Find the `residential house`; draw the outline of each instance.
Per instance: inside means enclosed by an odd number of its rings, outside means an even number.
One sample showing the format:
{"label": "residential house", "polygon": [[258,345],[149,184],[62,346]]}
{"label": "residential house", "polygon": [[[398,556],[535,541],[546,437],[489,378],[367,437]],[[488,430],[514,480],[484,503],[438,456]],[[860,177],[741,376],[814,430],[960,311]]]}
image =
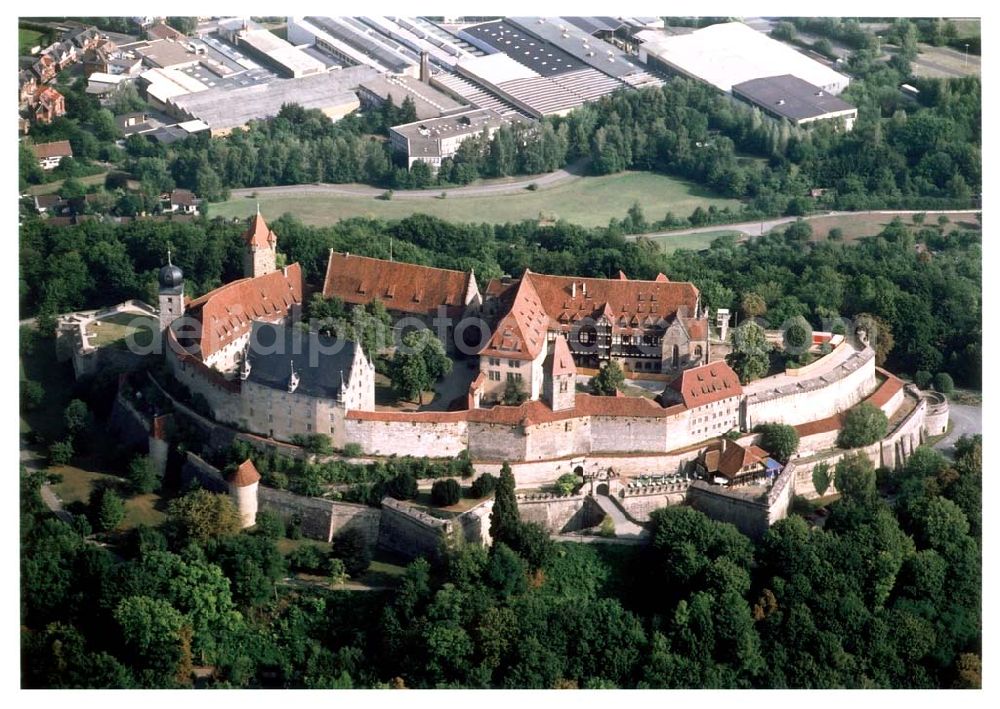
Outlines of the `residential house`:
{"label": "residential house", "polygon": [[186,35],[163,22],[158,22],[146,30],[146,35],[149,40],[165,39],[175,41],[182,41],[186,39]]}
{"label": "residential house", "polygon": [[43,86],[37,90],[33,103],[34,105],[34,120],[38,123],[49,124],[56,118],[66,114],[65,101],[63,95],[54,88],[50,86]]}
{"label": "residential house", "polygon": [[52,170],[59,166],[63,159],[69,157],[73,157],[73,152],[71,147],[69,141],[58,141],[33,145],[31,147],[43,170]]}
{"label": "residential house", "polygon": [[695,466],[697,472],[708,481],[732,487],[747,484],[773,476],[780,472],[782,466],[771,458],[767,451],[755,445],[745,446],[723,437],[708,446],[700,453]]}
{"label": "residential house", "polygon": [[184,189],[174,189],[168,194],[161,195],[163,210],[173,213],[192,215],[198,214],[198,208],[201,202],[192,191]]}
{"label": "residential house", "polygon": [[92,49],[98,46],[102,38],[100,33],[96,27],[87,27],[89,28],[80,29],[70,33],[64,39],[70,42],[78,48],[82,52]]}
{"label": "residential house", "polygon": [[39,214],[57,216],[66,208],[67,204],[58,194],[47,194],[43,195],[36,195],[34,198],[34,205],[36,210]]}
{"label": "residential house", "polygon": [[58,64],[55,58],[48,54],[42,54],[38,60],[32,65],[31,69],[38,78],[39,82],[46,83],[54,79],[59,69]]}
{"label": "residential house", "polygon": [[29,70],[22,70],[19,74],[19,111],[23,111],[31,107],[34,96],[39,84],[35,75]]}

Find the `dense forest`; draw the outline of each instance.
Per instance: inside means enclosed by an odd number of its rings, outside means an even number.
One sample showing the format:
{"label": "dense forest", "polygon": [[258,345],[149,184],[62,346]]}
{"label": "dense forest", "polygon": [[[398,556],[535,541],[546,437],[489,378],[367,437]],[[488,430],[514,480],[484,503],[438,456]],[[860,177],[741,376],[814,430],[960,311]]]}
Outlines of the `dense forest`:
{"label": "dense forest", "polygon": [[[980,232],[958,229],[943,237],[941,224],[924,223],[920,215],[906,223],[896,219],[876,237],[851,244],[834,238],[812,240],[808,222],[798,222],[779,232],[741,245],[722,237],[707,252],[677,251],[665,256],[653,242],[625,237],[645,217],[636,208],[608,228],[587,229],[562,222],[545,227],[529,221],[502,225],[454,224],[420,214],[398,221],[356,218],[325,228],[305,226],[289,215],[271,221],[288,262],[301,262],[307,282],[317,288],[324,276],[329,248],[382,258],[394,259],[461,270],[474,269],[481,284],[504,273],[517,275],[527,267],[542,273],[607,277],[621,270],[633,278],[652,279],[661,271],[672,279],[694,281],[707,305],[761,317],[775,329],[801,314],[816,329],[828,329],[837,317],[854,318],[864,312],[879,319],[883,349],[879,362],[903,374],[947,371],[961,384],[978,387],[981,364],[982,274]],[[41,219],[27,219],[21,228],[19,297],[23,316],[53,314],[86,307],[101,307],[135,296],[155,303],[156,271],[165,263],[168,246],[185,273],[187,293],[194,297],[242,275],[240,234],[245,226],[216,220],[184,224],[137,222],[120,225],[90,221],[70,229],[51,226]],[[744,299],[750,293],[760,296],[764,307],[743,308]]]}
{"label": "dense forest", "polygon": [[665,508],[652,514],[652,545],[632,547],[550,542],[517,520],[516,503],[500,482],[492,527],[500,540],[489,549],[458,546],[437,563],[412,561],[393,591],[337,591],[281,583],[290,568],[330,567],[338,578],[369,563],[363,550],[343,539],[328,561],[307,552],[283,556],[276,546],[286,530],[280,520],[263,515],[255,530],[240,532],[229,498],[194,490],[171,502],[167,524],[112,537],[113,550],[80,535],[90,524],[67,524],[50,514],[39,499],[40,473],[22,476],[21,573],[22,678],[24,687],[189,687],[196,669],[198,687],[278,687],[769,688],[979,687],[981,682],[981,441],[961,439],[954,463],[929,448],[916,451],[902,472],[875,471],[864,457],[847,457],[833,473],[843,498],[832,504],[824,527],[811,529],[798,514],[779,522],[758,543],[688,507]]}

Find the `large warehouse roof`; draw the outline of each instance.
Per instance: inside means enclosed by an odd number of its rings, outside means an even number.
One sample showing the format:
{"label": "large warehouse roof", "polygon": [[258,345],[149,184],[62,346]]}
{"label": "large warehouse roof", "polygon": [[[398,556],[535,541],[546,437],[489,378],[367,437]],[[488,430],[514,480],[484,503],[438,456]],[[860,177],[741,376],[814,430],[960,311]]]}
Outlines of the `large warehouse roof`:
{"label": "large warehouse roof", "polygon": [[584,64],[617,78],[644,71],[641,67],[620,49],[591,35],[573,24],[567,19],[559,17],[511,17],[508,21],[515,26],[558,47]]}
{"label": "large warehouse roof", "polygon": [[743,98],[795,123],[806,120],[855,111],[856,107],[796,77],[787,75],[756,79],[733,86],[733,94]]}
{"label": "large warehouse roof", "polygon": [[836,95],[848,86],[849,78],[810,58],[781,42],[774,40],[742,23],[731,22],[712,25],[686,35],[670,36],[654,31],[643,31],[636,34],[643,43],[640,49],[641,56],[648,55],[679,72],[713,85],[725,92],[730,92],[733,85],[760,78],[790,74]]}
{"label": "large warehouse roof", "polygon": [[189,115],[205,122],[215,131],[243,126],[251,120],[276,116],[283,104],[296,103],[307,109],[314,108],[325,110],[358,102],[354,91],[358,85],[377,76],[377,71],[368,67],[349,67],[327,73],[294,79],[276,80],[266,84],[255,85],[236,89],[204,91],[175,97],[171,102]]}

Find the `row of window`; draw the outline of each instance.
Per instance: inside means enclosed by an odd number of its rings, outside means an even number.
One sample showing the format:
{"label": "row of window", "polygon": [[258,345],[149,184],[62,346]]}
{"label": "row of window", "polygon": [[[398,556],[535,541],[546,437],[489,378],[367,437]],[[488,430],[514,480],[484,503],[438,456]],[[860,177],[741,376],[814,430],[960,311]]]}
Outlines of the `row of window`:
{"label": "row of window", "polygon": [[[489,357],[489,365],[495,367],[501,366],[502,362],[500,358],[494,357]],[[518,360],[511,359],[507,361],[508,366],[514,368],[519,368],[520,364]]]}

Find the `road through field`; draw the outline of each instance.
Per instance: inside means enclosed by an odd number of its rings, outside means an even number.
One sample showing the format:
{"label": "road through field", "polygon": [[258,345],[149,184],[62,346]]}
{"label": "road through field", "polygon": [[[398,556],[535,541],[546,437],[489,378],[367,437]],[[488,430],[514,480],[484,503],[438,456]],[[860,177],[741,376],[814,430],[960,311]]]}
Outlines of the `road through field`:
{"label": "road through field", "polygon": [[[392,200],[438,199],[442,191],[447,192],[449,199],[455,197],[478,197],[497,194],[515,193],[523,191],[531,184],[536,184],[539,190],[576,180],[584,176],[588,160],[582,159],[564,168],[542,175],[531,176],[512,181],[473,185],[452,188],[416,190],[398,190],[392,192]],[[272,196],[309,194],[372,197],[383,195],[387,190],[355,183],[342,184],[317,183],[313,184],[231,189],[231,198],[251,197],[255,194]]]}
{"label": "road through field", "polygon": [[[748,236],[758,236],[767,233],[776,227],[794,222],[799,217],[784,217],[780,218],[732,224],[719,224],[703,227],[627,236],[628,239],[666,237],[688,235],[724,230],[738,231]],[[942,214],[963,214],[974,215],[980,213],[981,209],[973,210],[874,210],[861,212],[841,211],[834,211],[802,217],[806,221],[829,217],[846,217],[864,214],[872,215],[901,216],[923,213],[929,215]]]}

